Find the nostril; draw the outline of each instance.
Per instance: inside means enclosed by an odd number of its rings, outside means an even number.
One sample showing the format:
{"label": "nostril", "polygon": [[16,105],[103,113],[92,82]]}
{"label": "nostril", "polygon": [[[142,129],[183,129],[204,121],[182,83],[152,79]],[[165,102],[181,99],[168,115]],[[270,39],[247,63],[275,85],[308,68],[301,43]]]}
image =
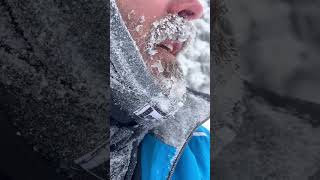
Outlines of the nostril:
{"label": "nostril", "polygon": [[189,10],[183,10],[179,12],[178,11],[178,16],[188,19],[194,16],[195,14],[195,13]]}
{"label": "nostril", "polygon": [[168,6],[167,12],[172,14],[176,14],[179,16],[191,21],[191,20],[195,20],[201,17],[203,12],[203,8],[199,1],[200,0],[176,0],[171,2]]}

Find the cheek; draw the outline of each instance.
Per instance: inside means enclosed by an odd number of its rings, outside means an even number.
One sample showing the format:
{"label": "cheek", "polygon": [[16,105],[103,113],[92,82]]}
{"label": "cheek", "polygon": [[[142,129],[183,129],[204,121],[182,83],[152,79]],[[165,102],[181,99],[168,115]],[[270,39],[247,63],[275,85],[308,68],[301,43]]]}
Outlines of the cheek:
{"label": "cheek", "polygon": [[118,5],[122,12],[129,14],[133,10],[136,16],[144,16],[146,19],[151,21],[163,16],[167,14],[167,8],[170,0],[118,0]]}
{"label": "cheek", "polygon": [[[150,57],[145,50],[147,44],[147,40],[149,33],[151,25],[153,22],[167,15],[167,7],[170,0],[118,0],[118,6],[125,22],[132,36],[136,42],[144,59],[148,61]],[[170,57],[162,57],[161,61],[164,62],[163,58],[166,59],[173,59]]]}

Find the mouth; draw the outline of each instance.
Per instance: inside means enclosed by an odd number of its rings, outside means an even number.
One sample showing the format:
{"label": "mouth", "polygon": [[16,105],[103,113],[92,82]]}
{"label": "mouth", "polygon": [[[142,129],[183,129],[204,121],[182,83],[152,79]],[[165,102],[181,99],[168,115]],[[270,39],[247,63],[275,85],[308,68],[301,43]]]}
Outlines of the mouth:
{"label": "mouth", "polygon": [[157,45],[157,47],[161,48],[165,50],[169,53],[176,57],[184,48],[186,43],[184,42],[177,41],[173,40],[166,40]]}

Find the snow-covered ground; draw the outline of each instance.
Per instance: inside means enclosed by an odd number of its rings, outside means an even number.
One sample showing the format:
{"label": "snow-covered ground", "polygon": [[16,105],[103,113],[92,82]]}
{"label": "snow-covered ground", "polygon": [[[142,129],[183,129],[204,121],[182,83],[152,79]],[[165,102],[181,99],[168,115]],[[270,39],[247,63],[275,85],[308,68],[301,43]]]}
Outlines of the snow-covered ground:
{"label": "snow-covered ground", "polygon": [[319,94],[320,88],[320,72],[319,74],[320,63],[319,59],[320,53],[320,34],[320,12],[320,1],[289,1],[285,0],[273,1],[264,0],[260,1],[250,0],[226,0],[229,11],[229,16],[237,42],[237,46],[239,46],[241,67],[244,71],[247,80],[262,87],[273,91],[283,95],[294,97],[313,102],[320,103],[320,98]]}
{"label": "snow-covered ground", "polygon": [[[195,41],[191,45],[188,50],[179,56],[179,60],[181,64],[189,87],[202,92],[210,94],[210,8],[209,3],[210,5],[210,0],[200,0],[200,1],[204,8],[203,17],[200,19],[193,22],[195,26],[197,35]],[[210,129],[210,121],[207,121],[204,126]]]}

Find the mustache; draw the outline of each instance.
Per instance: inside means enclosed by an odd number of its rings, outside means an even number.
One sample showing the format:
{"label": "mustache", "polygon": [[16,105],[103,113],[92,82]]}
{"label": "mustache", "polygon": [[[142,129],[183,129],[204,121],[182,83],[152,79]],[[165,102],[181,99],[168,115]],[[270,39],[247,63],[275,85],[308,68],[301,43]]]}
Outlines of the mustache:
{"label": "mustache", "polygon": [[155,49],[156,45],[157,45],[166,40],[173,40],[183,42],[185,42],[195,37],[195,29],[192,23],[188,21],[182,17],[172,14],[170,14],[159,20],[152,23],[152,26],[150,31],[150,35],[148,39],[147,47],[146,49],[149,55],[154,55],[156,50]]}

